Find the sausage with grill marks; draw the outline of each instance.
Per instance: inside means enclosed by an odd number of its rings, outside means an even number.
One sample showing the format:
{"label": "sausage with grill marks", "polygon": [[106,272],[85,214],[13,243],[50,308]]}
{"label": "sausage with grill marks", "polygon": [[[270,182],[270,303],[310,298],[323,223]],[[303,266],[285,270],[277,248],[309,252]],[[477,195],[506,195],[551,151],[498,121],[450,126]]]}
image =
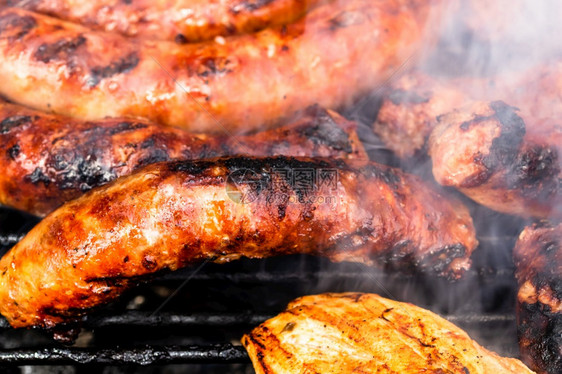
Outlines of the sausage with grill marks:
{"label": "sausage with grill marks", "polygon": [[140,40],[89,29],[82,26],[17,8],[0,8],[0,80],[11,84],[0,85],[0,93],[12,101],[42,110],[93,120],[107,117],[130,116],[143,117],[163,124],[183,127],[192,131],[221,133],[225,128],[232,133],[245,132],[273,124],[277,119],[314,104],[334,108],[350,104],[362,94],[376,87],[403,64],[421,46],[429,11],[438,0],[348,0],[319,6],[311,11],[305,19],[285,26],[267,29],[257,33],[230,37],[217,41],[180,45],[173,42]]}
{"label": "sausage with grill marks", "polygon": [[116,32],[129,36],[135,36],[152,39],[173,40],[179,43],[195,42],[211,39],[215,37],[253,32],[267,27],[291,23],[304,15],[307,10],[322,2],[328,2],[333,0],[170,0],[163,1],[143,0],[128,1],[118,0],[85,1],[55,0],[1,0],[0,5],[17,7],[48,15],[112,32]]}
{"label": "sausage with grill marks", "polygon": [[345,160],[277,157],[267,158],[230,157],[210,160],[169,162],[154,164],[92,191],[64,205],[46,217],[0,260],[0,311],[14,327],[50,326],[75,321],[90,310],[112,300],[147,277],[165,270],[173,270],[206,260],[225,262],[241,257],[260,258],[285,254],[309,254],[325,256],[334,261],[350,261],[408,272],[414,270],[455,279],[461,277],[470,264],[470,256],[477,244],[472,221],[467,209],[457,200],[443,197],[414,176],[364,160]]}
{"label": "sausage with grill marks", "polygon": [[333,111],[327,111],[317,106],[311,107],[288,121],[285,126],[256,134],[240,136],[213,136],[189,133],[181,129],[160,126],[150,122],[126,118],[112,118],[96,121],[82,121],[58,115],[51,115],[4,102],[0,102],[0,196],[0,203],[40,216],[44,216],[63,203],[78,196],[96,186],[102,185],[143,166],[157,162],[181,159],[195,159],[240,154],[259,156],[279,155],[354,158],[367,158],[355,131],[356,124],[346,120]]}

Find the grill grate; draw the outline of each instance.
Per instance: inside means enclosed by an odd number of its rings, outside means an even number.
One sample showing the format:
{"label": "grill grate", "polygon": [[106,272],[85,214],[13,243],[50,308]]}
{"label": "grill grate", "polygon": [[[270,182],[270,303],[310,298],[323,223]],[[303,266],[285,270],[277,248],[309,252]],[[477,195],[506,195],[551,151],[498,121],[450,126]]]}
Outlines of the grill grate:
{"label": "grill grate", "polygon": [[[514,311],[516,287],[511,260],[511,250],[522,223],[512,218],[471,205],[480,236],[481,245],[473,257],[474,265],[463,280],[453,283],[421,275],[386,274],[382,271],[352,263],[333,264],[326,260],[307,256],[290,256],[260,260],[245,259],[224,265],[212,264],[185,269],[164,275],[127,293],[118,301],[85,318],[80,336],[73,346],[55,344],[45,332],[37,330],[14,330],[0,317],[0,371],[5,372],[25,372],[32,365],[34,373],[74,372],[79,368],[110,373],[136,372],[143,366],[157,372],[165,365],[166,371],[220,373],[252,373],[248,357],[239,341],[240,337],[258,324],[282,311],[288,302],[299,296],[324,292],[363,291],[413,303],[431,309],[463,328],[481,344],[503,355],[514,357],[518,355]],[[0,209],[0,244],[5,251],[38,221],[34,218],[6,209]],[[105,372],[99,368],[114,368]]]}

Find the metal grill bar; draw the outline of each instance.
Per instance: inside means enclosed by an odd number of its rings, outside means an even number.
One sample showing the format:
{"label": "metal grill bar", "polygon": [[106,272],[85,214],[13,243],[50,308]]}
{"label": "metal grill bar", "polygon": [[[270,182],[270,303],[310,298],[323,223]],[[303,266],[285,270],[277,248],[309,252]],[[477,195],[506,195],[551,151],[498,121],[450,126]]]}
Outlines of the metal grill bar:
{"label": "metal grill bar", "polygon": [[[148,312],[129,311],[115,315],[108,315],[97,317],[89,317],[84,320],[84,327],[89,328],[114,327],[217,327],[244,326],[255,326],[273,317],[273,314],[266,314],[236,313],[226,314],[202,313],[189,315],[166,313],[154,315]],[[448,315],[442,316],[451,322],[465,325],[470,324],[482,324],[504,322],[515,322],[515,316],[504,314],[461,314],[457,315]],[[0,321],[0,329],[12,329],[3,317]]]}
{"label": "metal grill bar", "polygon": [[22,239],[25,235],[26,234],[0,234],[0,246],[12,246],[14,245]]}
{"label": "metal grill bar", "polygon": [[8,350],[0,351],[0,365],[68,365],[85,364],[120,365],[132,364],[137,365],[186,363],[246,363],[250,361],[244,347],[228,344],[210,346],[166,347],[147,347],[128,349],[106,349],[102,350],[96,349],[66,348],[47,348],[36,350]]}

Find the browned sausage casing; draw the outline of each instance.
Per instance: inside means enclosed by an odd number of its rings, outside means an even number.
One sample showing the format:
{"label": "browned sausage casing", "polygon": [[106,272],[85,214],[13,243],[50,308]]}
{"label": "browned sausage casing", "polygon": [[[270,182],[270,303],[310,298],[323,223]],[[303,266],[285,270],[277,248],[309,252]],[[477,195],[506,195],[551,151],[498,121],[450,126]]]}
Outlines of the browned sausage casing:
{"label": "browned sausage casing", "polygon": [[336,261],[353,261],[392,269],[417,270],[458,279],[470,265],[470,256],[477,243],[471,218],[466,208],[455,199],[444,198],[415,177],[394,169],[362,160],[340,160],[278,157],[265,158],[230,157],[211,160],[169,162],[155,164],[94,190],[66,204],[46,217],[0,260],[0,311],[14,327],[49,326],[78,319],[89,310],[112,300],[147,276],[165,270],[174,270],[203,260],[226,261],[240,257],[261,258],[275,255],[299,253],[321,255]]}
{"label": "browned sausage casing", "polygon": [[0,5],[9,5],[47,14],[70,21],[127,35],[162,40],[174,40],[179,43],[194,42],[211,39],[217,36],[221,36],[252,32],[268,27],[292,22],[304,15],[306,10],[320,3],[334,0],[172,0],[137,0],[133,1],[113,0],[80,1],[60,0],[41,0],[37,1],[19,0],[1,0]]}
{"label": "browned sausage casing", "polygon": [[334,112],[315,107],[311,107],[290,120],[288,124],[280,128],[246,136],[213,136],[192,134],[181,129],[159,126],[151,122],[121,118],[116,118],[87,122],[56,115],[50,115],[0,101],[0,190],[0,203],[40,216],[44,216],[63,203],[80,195],[92,188],[106,183],[120,176],[130,174],[133,170],[152,163],[177,159],[195,159],[240,154],[259,156],[285,155],[354,158],[367,158],[355,131],[355,124],[346,120]]}
{"label": "browned sausage casing", "polygon": [[0,80],[11,84],[0,84],[0,93],[12,101],[43,110],[92,120],[106,117],[139,116],[161,123],[183,127],[195,132],[249,131],[271,123],[276,119],[317,103],[324,107],[335,108],[350,103],[361,94],[376,87],[391,74],[396,72],[418,47],[423,48],[424,23],[430,7],[440,0],[346,0],[320,6],[311,11],[305,19],[289,25],[252,34],[231,37],[202,43],[179,45],[173,42],[140,40],[92,30],[85,27],[16,8],[0,9]]}
{"label": "browned sausage casing", "polygon": [[519,289],[517,297],[517,316],[519,341],[522,358],[529,366],[541,374],[556,374],[562,372],[562,224],[552,225],[545,223],[528,226],[521,234],[514,250],[514,258]]}

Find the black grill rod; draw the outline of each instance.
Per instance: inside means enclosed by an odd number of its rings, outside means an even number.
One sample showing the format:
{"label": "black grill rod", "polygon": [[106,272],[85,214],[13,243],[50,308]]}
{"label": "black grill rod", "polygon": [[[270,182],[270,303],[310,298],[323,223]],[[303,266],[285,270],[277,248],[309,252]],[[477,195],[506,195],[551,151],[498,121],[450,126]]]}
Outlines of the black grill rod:
{"label": "black grill rod", "polygon": [[0,234],[0,246],[12,246],[18,243],[25,235],[26,234]]}
{"label": "black grill rod", "polygon": [[[273,314],[229,313],[230,314],[207,313],[202,313],[187,315],[182,314],[164,313],[154,315],[150,312],[129,311],[116,315],[94,316],[85,318],[83,326],[89,328],[114,327],[203,327],[256,326],[273,317]],[[453,314],[442,316],[451,322],[459,324],[492,324],[506,322],[515,323],[515,316],[511,314]],[[0,329],[12,329],[4,318],[0,318]]]}
{"label": "black grill rod", "polygon": [[146,347],[127,349],[105,349],[101,350],[77,348],[47,348],[36,350],[8,350],[0,351],[0,366],[19,365],[74,365],[91,364],[114,365],[148,365],[190,363],[196,364],[213,363],[249,363],[249,357],[243,347],[230,344],[207,346],[179,346]]}

